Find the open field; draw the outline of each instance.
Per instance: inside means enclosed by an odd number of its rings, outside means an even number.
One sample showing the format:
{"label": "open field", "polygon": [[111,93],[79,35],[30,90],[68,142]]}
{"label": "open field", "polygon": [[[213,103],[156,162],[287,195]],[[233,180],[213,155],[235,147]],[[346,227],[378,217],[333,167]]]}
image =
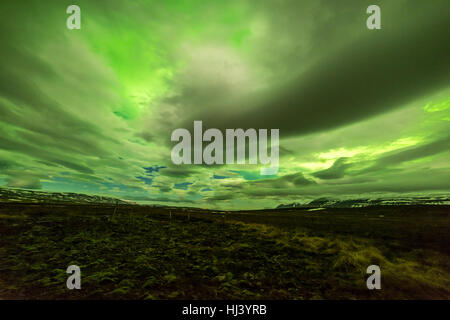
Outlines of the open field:
{"label": "open field", "polygon": [[[117,209],[111,205],[0,204],[0,299],[24,298],[29,299],[326,299],[450,299],[450,211],[448,206],[398,206],[310,211],[306,209],[270,210],[222,213],[193,209],[155,208],[146,206],[122,205]],[[82,290],[70,290],[66,289],[66,268],[73,264],[81,267]],[[373,263],[381,267],[381,290],[368,290],[366,286],[366,268]]]}

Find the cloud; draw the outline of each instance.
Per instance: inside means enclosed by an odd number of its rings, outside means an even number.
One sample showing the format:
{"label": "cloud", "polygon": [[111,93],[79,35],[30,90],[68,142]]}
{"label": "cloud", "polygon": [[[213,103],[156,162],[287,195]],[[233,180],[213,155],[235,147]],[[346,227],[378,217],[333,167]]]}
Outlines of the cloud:
{"label": "cloud", "polygon": [[198,172],[197,170],[192,168],[192,167],[180,166],[178,167],[170,167],[162,171],[160,175],[165,176],[176,178],[186,178],[191,176]]}
{"label": "cloud", "polygon": [[[0,32],[2,39],[0,74],[0,180],[7,186],[41,188],[45,190],[91,193],[136,200],[234,209],[272,207],[284,200],[330,195],[351,197],[363,193],[446,192],[448,188],[448,115],[449,87],[448,0],[420,1],[379,1],[382,11],[382,30],[366,30],[366,9],[371,0],[357,2],[320,0],[312,1],[253,2],[236,0],[189,5],[180,10],[170,5],[144,1],[132,6],[120,1],[111,1],[108,7],[96,2],[81,0],[79,4],[89,21],[80,32],[65,28],[65,13],[59,4],[17,0],[0,2]],[[176,128],[192,129],[193,120],[202,120],[204,128],[280,128],[280,176],[260,176],[258,165],[175,166],[170,161],[171,133]]]}
{"label": "cloud", "polygon": [[35,177],[28,175],[24,175],[22,176],[16,176],[10,177],[6,179],[8,188],[9,187],[17,188],[34,189],[40,189],[43,187],[42,186],[39,179]]}
{"label": "cloud", "polygon": [[246,186],[263,187],[276,189],[280,189],[293,187],[313,185],[317,183],[304,177],[303,173],[298,172],[296,173],[287,175],[277,178],[261,180],[254,181],[250,181],[246,182]]}
{"label": "cloud", "polygon": [[375,168],[382,168],[389,165],[394,165],[409,161],[411,161],[422,158],[427,157],[444,152],[448,152],[450,149],[450,135],[433,141],[409,148],[405,148],[399,151],[392,152],[382,156],[376,161]]}
{"label": "cloud", "polygon": [[315,177],[322,179],[336,179],[341,178],[344,176],[346,169],[347,169],[352,165],[345,162],[349,159],[345,157],[340,157],[342,158],[339,158],[334,162],[332,166],[327,169],[315,172],[312,175]]}
{"label": "cloud", "polygon": [[[338,127],[398,108],[413,100],[447,87],[450,80],[450,62],[447,58],[449,49],[446,28],[448,17],[443,3],[439,2],[442,6],[424,6],[421,13],[415,12],[405,20],[394,21],[388,26],[378,32],[368,32],[342,49],[331,50],[328,54],[291,82],[278,89],[270,91],[265,98],[250,98],[240,103],[240,112],[228,112],[237,106],[216,108],[214,113],[208,111],[201,114],[195,114],[195,118],[203,120],[204,126],[223,129],[228,128],[279,128],[282,136],[305,134]],[[181,127],[191,124],[194,118],[190,117]]]}
{"label": "cloud", "polygon": [[[391,172],[387,179],[356,179],[349,183],[348,182],[329,184],[313,184],[306,186],[299,186],[287,188],[278,188],[269,184],[263,188],[246,188],[240,191],[240,197],[246,197],[259,198],[263,199],[272,196],[274,196],[279,199],[287,198],[300,200],[307,197],[336,196],[348,196],[359,197],[362,195],[371,195],[378,194],[378,196],[393,193],[430,192],[438,192],[450,188],[450,175],[447,170],[439,169],[422,169],[420,170],[410,170],[398,172]],[[430,179],[423,179],[423,175],[427,175]]]}

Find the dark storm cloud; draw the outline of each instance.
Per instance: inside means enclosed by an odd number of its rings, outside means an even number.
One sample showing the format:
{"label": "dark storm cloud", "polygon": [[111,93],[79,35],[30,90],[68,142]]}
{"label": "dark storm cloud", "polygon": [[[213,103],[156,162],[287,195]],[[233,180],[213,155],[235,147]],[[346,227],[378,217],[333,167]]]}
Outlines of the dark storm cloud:
{"label": "dark storm cloud", "polygon": [[348,169],[351,165],[347,163],[346,162],[348,158],[344,157],[337,159],[330,168],[324,170],[318,171],[312,174],[315,177],[322,179],[336,179],[341,178],[344,176],[346,169]]}
{"label": "dark storm cloud", "polygon": [[[422,169],[416,170],[393,172],[385,179],[363,180],[354,180],[353,183],[333,184],[316,184],[309,186],[303,186],[279,189],[275,187],[259,188],[249,187],[239,191],[239,194],[243,196],[250,196],[256,198],[262,198],[275,195],[280,197],[287,196],[296,196],[300,198],[306,196],[310,196],[349,195],[356,196],[365,193],[373,193],[377,192],[384,193],[391,192],[395,193],[432,191],[445,190],[450,188],[450,177],[447,169]],[[424,175],[430,179],[422,179]]]}
{"label": "dark storm cloud", "polygon": [[[403,106],[407,102],[446,87],[450,82],[450,60],[447,55],[450,50],[448,38],[448,4],[437,1],[436,5],[422,6],[422,12],[408,15],[409,20],[389,21],[389,25],[378,31],[367,30],[361,38],[337,52],[331,52],[290,84],[272,95],[264,102],[255,106],[242,106],[237,113],[230,113],[231,107],[195,115],[196,119],[202,119],[205,127],[230,128],[279,128],[283,135],[303,134],[337,127]],[[192,123],[192,118],[184,124]]]}
{"label": "dark storm cloud", "polygon": [[253,196],[258,199],[259,195],[272,196],[285,189],[292,190],[301,187],[312,186],[316,184],[315,182],[304,177],[303,173],[299,172],[298,173],[290,174],[277,178],[253,181],[246,181],[242,183],[233,183],[225,184],[221,186],[224,192],[220,192],[212,196],[206,197],[206,201],[210,202],[243,198],[249,195]]}
{"label": "dark storm cloud", "polygon": [[198,171],[194,169],[186,167],[187,166],[181,167],[177,167],[171,166],[173,167],[168,167],[168,168],[161,171],[160,174],[162,176],[166,176],[176,178],[184,178],[189,177],[192,175],[196,174]]}
{"label": "dark storm cloud", "polygon": [[375,168],[398,164],[403,162],[410,161],[425,157],[431,156],[446,151],[450,151],[450,136],[435,141],[404,150],[397,152],[393,152],[387,155],[380,157],[376,162]]}
{"label": "dark storm cloud", "polygon": [[[350,177],[363,176],[366,174],[373,172],[382,171],[384,175],[392,171],[391,167],[398,165],[404,162],[411,161],[442,153],[450,150],[450,137],[444,137],[418,146],[410,147],[397,150],[384,154],[380,157],[374,160],[356,161],[349,163],[352,158],[345,157],[337,159],[332,166],[327,169],[312,173],[313,176],[324,180],[340,179],[347,175]],[[349,180],[353,183],[357,183],[357,181]],[[397,171],[401,169],[396,169]]]}
{"label": "dark storm cloud", "polygon": [[206,201],[211,202],[228,200],[235,199],[240,197],[240,195],[236,193],[225,193],[223,194],[219,194],[209,197],[206,198]]}
{"label": "dark storm cloud", "polygon": [[297,171],[297,173],[286,175],[278,178],[262,180],[253,181],[249,181],[244,184],[251,185],[258,187],[282,188],[284,188],[313,185],[315,184],[315,182],[304,177],[303,173]]}
{"label": "dark storm cloud", "polygon": [[[337,171],[341,174],[340,178],[345,174],[352,176],[361,176],[375,172],[382,172],[382,176],[387,176],[388,172],[399,171],[407,171],[407,168],[396,168],[395,166],[399,165],[405,162],[416,160],[436,155],[450,151],[450,136],[437,139],[430,142],[424,143],[417,146],[409,147],[387,153],[378,158],[373,161],[367,161],[353,162],[347,165],[339,165]],[[334,169],[334,165],[326,170],[314,173],[314,176],[324,179],[323,177],[318,176],[331,170],[332,173]],[[346,170],[350,168],[351,166],[352,170]]]}
{"label": "dark storm cloud", "polygon": [[156,186],[154,187],[158,188],[161,193],[166,193],[171,191],[172,189],[170,187],[164,186]]}

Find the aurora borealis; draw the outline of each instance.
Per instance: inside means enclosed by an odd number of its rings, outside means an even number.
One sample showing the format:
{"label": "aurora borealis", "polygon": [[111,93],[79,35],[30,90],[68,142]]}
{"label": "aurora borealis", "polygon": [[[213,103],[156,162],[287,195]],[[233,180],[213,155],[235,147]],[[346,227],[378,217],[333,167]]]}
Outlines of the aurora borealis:
{"label": "aurora borealis", "polygon": [[[448,0],[418,1],[250,1],[246,0],[212,1],[201,0],[113,1],[2,1],[0,8],[1,57],[0,76],[0,186],[105,195],[145,203],[227,209],[275,207],[279,203],[308,201],[318,197],[348,197],[448,193],[450,186],[450,79],[449,38],[450,4]],[[202,120],[206,128],[280,129],[280,168],[275,176],[260,176],[260,165],[174,165],[171,161],[171,132],[177,128],[191,128],[194,120]],[[382,30],[368,30],[366,9],[372,3],[381,7]],[[81,30],[68,30],[66,7],[76,3],[81,9]]]}

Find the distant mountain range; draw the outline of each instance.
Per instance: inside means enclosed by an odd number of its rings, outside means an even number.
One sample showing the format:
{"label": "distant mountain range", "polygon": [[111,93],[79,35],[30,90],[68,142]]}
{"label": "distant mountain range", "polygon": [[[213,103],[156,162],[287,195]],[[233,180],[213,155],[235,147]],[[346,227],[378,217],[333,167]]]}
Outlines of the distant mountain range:
{"label": "distant mountain range", "polygon": [[442,196],[437,196],[406,197],[382,198],[371,199],[367,198],[342,200],[322,197],[314,200],[308,203],[300,204],[302,203],[295,202],[288,204],[280,204],[275,209],[301,208],[304,207],[313,208],[321,207],[325,208],[329,207],[340,208],[346,208],[363,207],[385,205],[383,206],[398,205],[450,205],[450,198],[447,196]]}
{"label": "distant mountain range", "polygon": [[127,204],[131,203],[116,198],[93,195],[65,192],[51,192],[35,191],[22,189],[0,188],[0,203],[15,203],[13,202],[22,203],[64,203],[87,204]]}
{"label": "distant mountain range", "polygon": [[[310,208],[349,208],[375,206],[408,205],[450,205],[450,197],[441,195],[434,196],[379,198],[371,198],[348,199],[345,200],[322,197],[306,203],[293,202],[289,204],[280,204],[275,209]],[[4,188],[0,187],[0,203],[62,203],[85,204],[133,204],[133,202],[123,200],[111,197],[65,192],[49,192],[10,188]]]}

